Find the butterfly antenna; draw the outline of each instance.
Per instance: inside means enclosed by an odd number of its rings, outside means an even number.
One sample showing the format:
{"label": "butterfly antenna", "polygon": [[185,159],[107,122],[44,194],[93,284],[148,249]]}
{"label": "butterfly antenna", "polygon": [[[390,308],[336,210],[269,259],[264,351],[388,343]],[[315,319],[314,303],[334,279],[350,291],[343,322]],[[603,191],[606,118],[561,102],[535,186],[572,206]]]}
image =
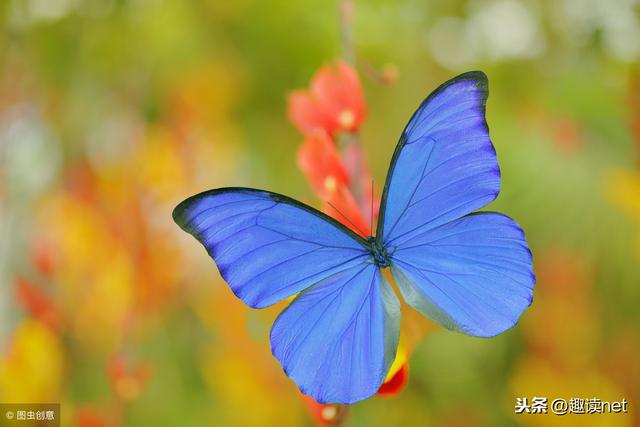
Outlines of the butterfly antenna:
{"label": "butterfly antenna", "polygon": [[347,221],[358,231],[360,232],[362,236],[367,236],[367,233],[365,233],[356,225],[345,215],[332,204],[333,203],[328,202],[327,203]]}
{"label": "butterfly antenna", "polygon": [[370,226],[371,234],[373,234],[373,222],[374,212],[373,214],[374,208],[374,181],[372,178],[371,187],[371,195],[370,214]]}

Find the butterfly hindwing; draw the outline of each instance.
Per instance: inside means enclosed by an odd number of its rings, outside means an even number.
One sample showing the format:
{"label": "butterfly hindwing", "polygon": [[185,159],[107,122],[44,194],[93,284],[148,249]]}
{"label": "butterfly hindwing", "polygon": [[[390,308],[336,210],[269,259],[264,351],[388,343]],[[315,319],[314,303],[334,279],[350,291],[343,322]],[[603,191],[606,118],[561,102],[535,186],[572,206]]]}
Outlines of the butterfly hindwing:
{"label": "butterfly hindwing", "polygon": [[322,403],[353,403],[371,396],[376,393],[383,381],[395,356],[399,334],[400,305],[397,297],[376,266],[370,263],[364,263],[329,277],[301,293],[276,320],[271,331],[272,351],[287,373],[305,394],[309,394]]}
{"label": "butterfly hindwing", "polygon": [[395,151],[383,193],[378,235],[390,254],[393,275],[406,302],[446,327],[476,336],[493,336],[513,326],[523,311],[531,302],[535,278],[532,271],[531,255],[520,227],[513,220],[503,215],[485,213],[469,214],[494,200],[499,191],[500,175],[497,161],[484,116],[488,89],[486,76],[481,71],[463,74],[445,83],[424,101],[408,124]]}
{"label": "butterfly hindwing", "polygon": [[362,263],[369,254],[359,241],[359,237],[325,215],[307,206],[280,195],[264,191],[241,188],[228,188],[201,193],[182,202],[174,211],[174,219],[182,228],[200,241],[215,261],[222,276],[237,296],[248,305],[255,308],[263,308],[293,295],[329,276]]}
{"label": "butterfly hindwing", "polygon": [[393,256],[392,273],[406,302],[425,314],[447,327],[470,335],[487,337],[496,335],[515,325],[523,310],[531,304],[534,279],[531,266],[531,253],[527,246],[522,230],[513,220],[502,214],[483,212],[466,216],[414,237],[404,246],[398,247]]}

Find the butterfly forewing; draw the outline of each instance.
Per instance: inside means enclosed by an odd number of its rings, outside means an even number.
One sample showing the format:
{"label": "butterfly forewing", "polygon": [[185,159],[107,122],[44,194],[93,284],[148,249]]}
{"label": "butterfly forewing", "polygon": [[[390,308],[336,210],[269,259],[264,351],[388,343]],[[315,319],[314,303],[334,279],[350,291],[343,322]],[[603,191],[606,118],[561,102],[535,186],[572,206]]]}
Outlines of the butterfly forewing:
{"label": "butterfly forewing", "polygon": [[384,191],[378,232],[378,236],[390,250],[402,244],[414,234],[433,228],[481,208],[496,198],[500,185],[500,175],[494,148],[490,140],[484,114],[488,90],[486,76],[478,72],[471,72],[460,76],[444,84],[426,99],[411,119],[402,135],[393,157]]}
{"label": "butterfly forewing", "polygon": [[174,211],[174,218],[181,227],[199,240],[215,261],[222,276],[236,295],[248,305],[255,308],[263,308],[294,295],[315,283],[336,273],[360,264],[368,258],[368,252],[358,236],[314,209],[280,195],[258,190],[239,188],[229,188],[210,191],[191,197],[180,204]]}

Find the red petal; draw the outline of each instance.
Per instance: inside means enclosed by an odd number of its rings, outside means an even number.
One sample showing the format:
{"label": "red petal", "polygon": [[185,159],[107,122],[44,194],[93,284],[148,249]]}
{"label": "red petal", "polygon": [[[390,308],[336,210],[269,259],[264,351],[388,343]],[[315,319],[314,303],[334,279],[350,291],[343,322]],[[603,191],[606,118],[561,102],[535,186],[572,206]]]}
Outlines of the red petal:
{"label": "red petal", "polygon": [[308,413],[315,424],[323,426],[342,425],[346,416],[348,409],[348,407],[344,405],[332,404],[320,404],[311,397],[306,395],[302,395]]}
{"label": "red petal", "polygon": [[358,201],[361,210],[367,217],[371,221],[372,208],[374,221],[378,215],[380,197],[380,192],[376,192],[372,186],[373,182],[361,144],[357,143],[350,143],[344,149],[342,153],[342,161],[349,175],[349,181],[351,184],[351,188],[358,188],[360,196]]}
{"label": "red petal", "polygon": [[347,94],[344,93],[344,84],[339,77],[330,66],[326,65],[317,72],[312,79],[310,88],[313,96],[321,107],[335,120],[341,109],[346,106],[346,102]]}
{"label": "red petal", "polygon": [[298,91],[291,94],[289,98],[289,118],[299,130],[305,134],[319,128],[324,129],[330,136],[334,136],[338,131],[356,131],[361,125],[366,115],[363,92],[356,71],[345,63],[339,62],[336,67],[324,66],[313,76],[310,86],[310,92]]}
{"label": "red petal", "polygon": [[358,75],[354,68],[343,62],[338,62],[337,68],[340,78],[344,85],[344,92],[346,100],[346,104],[350,106],[355,115],[356,127],[359,127],[366,117],[366,105],[364,100],[364,96]]}
{"label": "red petal", "polygon": [[345,185],[339,185],[331,194],[324,206],[323,211],[328,215],[333,217],[344,225],[363,237],[370,235],[370,226],[360,210],[355,199],[349,190]]}
{"label": "red petal", "polygon": [[103,416],[94,409],[90,407],[81,407],[76,410],[75,415],[75,422],[78,427],[105,427],[109,425]]}
{"label": "red petal", "polygon": [[112,387],[116,395],[124,400],[133,400],[139,397],[151,376],[152,372],[151,366],[144,361],[140,362],[132,363],[128,361],[121,355],[116,355],[111,358],[107,365],[107,373]]}
{"label": "red petal", "polygon": [[298,165],[312,185],[314,190],[322,199],[327,199],[337,186],[348,184],[348,175],[342,163],[338,152],[333,142],[324,131],[314,132],[314,134],[305,140],[298,153]]}
{"label": "red petal", "polygon": [[53,330],[58,330],[60,326],[61,322],[60,316],[56,306],[51,300],[49,296],[44,293],[41,289],[23,278],[17,278],[15,283],[18,302],[23,306],[30,316],[46,325]]}
{"label": "red petal", "polygon": [[288,115],[289,119],[299,131],[305,135],[310,135],[319,130],[323,130],[329,134],[332,134],[337,130],[334,123],[317,104],[317,103],[307,91],[294,91],[289,95],[288,102]]}
{"label": "red petal", "polygon": [[387,396],[392,396],[397,394],[403,390],[406,385],[408,381],[408,364],[404,363],[402,366],[391,379],[382,384],[382,385],[376,394],[380,395]]}
{"label": "red petal", "polygon": [[56,267],[56,261],[53,248],[51,244],[38,239],[31,247],[30,256],[33,263],[37,270],[46,277],[50,278],[54,272]]}

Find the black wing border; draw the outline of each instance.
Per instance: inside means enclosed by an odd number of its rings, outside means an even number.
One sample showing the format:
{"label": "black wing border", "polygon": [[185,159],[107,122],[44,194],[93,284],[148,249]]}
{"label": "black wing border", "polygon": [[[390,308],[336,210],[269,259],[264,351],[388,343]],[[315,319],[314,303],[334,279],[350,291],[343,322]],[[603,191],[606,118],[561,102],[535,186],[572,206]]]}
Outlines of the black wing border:
{"label": "black wing border", "polygon": [[194,234],[187,225],[186,216],[186,211],[190,205],[204,198],[229,193],[238,193],[255,195],[256,193],[261,194],[269,198],[278,203],[284,203],[298,208],[310,213],[334,226],[363,246],[363,249],[371,250],[371,243],[335,219],[313,207],[287,196],[274,192],[266,190],[247,187],[224,187],[220,188],[207,190],[189,197],[178,204],[174,209],[172,213],[173,220],[185,231],[190,234]]}

